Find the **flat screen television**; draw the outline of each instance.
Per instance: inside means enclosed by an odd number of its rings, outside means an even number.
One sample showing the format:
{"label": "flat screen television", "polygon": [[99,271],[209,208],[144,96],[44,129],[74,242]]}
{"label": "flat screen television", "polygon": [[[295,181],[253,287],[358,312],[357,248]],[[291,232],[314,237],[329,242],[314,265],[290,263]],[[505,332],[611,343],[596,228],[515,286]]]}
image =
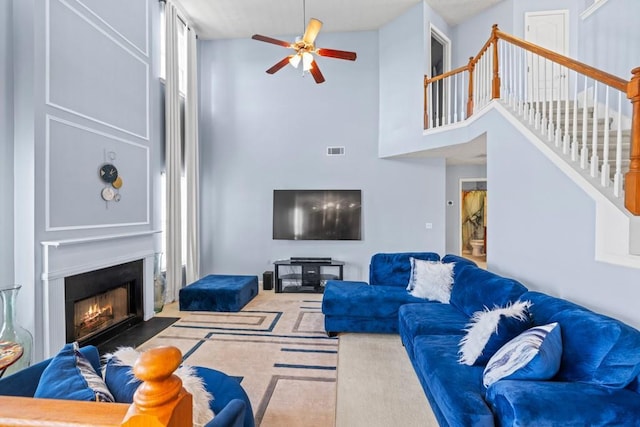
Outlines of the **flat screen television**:
{"label": "flat screen television", "polygon": [[273,239],[290,240],[361,240],[361,190],[273,190]]}

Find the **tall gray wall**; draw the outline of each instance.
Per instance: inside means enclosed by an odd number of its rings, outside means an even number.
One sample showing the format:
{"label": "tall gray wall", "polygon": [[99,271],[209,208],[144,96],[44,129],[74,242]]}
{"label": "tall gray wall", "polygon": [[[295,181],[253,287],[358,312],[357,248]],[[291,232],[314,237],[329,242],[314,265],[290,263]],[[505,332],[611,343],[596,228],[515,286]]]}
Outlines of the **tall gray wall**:
{"label": "tall gray wall", "polygon": [[521,280],[528,288],[568,299],[627,322],[636,328],[640,327],[640,317],[636,305],[640,294],[638,270],[595,261],[595,205],[593,200],[519,133],[513,126],[494,111],[486,118],[488,154],[487,174],[490,198],[488,239],[491,243],[487,261],[491,270]]}
{"label": "tall gray wall", "polygon": [[[369,259],[373,253],[383,251],[422,250],[443,251],[445,246],[444,213],[445,164],[442,159],[385,160],[378,158],[379,51],[377,32],[359,32],[346,34],[321,32],[317,40],[317,46],[356,51],[358,55],[357,61],[351,62],[321,58],[317,61],[326,78],[326,83],[317,86],[309,75],[301,78],[300,71],[288,66],[274,75],[265,74],[265,70],[289,53],[285,49],[248,39],[200,41],[201,116],[200,120],[201,163],[202,273],[258,274],[273,269],[272,261],[293,256],[329,256],[346,262],[345,278],[353,280],[367,279]],[[272,194],[274,189],[362,189],[362,241],[285,241],[272,239]],[[345,157],[326,157],[326,146],[345,146]],[[426,221],[434,224],[432,231],[425,228]],[[289,41],[294,35],[277,37]]]}
{"label": "tall gray wall", "polygon": [[[97,0],[69,1],[50,0],[46,9],[44,1],[13,0],[14,36],[12,41],[14,66],[15,170],[15,281],[23,285],[18,301],[20,318],[23,324],[34,333],[36,360],[41,353],[42,331],[41,242],[147,230],[151,229],[155,220],[151,209],[154,172],[158,172],[160,124],[157,43],[159,3],[152,0],[114,0],[107,3]],[[120,202],[105,202],[100,195],[103,186],[97,171],[106,160],[115,163],[123,180]]]}

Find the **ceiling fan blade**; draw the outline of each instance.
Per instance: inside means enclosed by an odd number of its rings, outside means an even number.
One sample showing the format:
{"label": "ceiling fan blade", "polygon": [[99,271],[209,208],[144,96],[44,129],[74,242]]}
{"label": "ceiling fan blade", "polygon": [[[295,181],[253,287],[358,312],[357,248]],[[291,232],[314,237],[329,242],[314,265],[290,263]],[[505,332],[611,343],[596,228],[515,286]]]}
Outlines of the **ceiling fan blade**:
{"label": "ceiling fan blade", "polygon": [[265,36],[260,35],[258,34],[254,34],[251,38],[255,40],[261,41],[269,43],[278,45],[283,47],[290,48],[292,47],[291,43],[284,41]]}
{"label": "ceiling fan blade", "polygon": [[286,66],[289,62],[289,59],[294,55],[289,55],[283,59],[267,70],[266,69],[266,73],[271,74],[273,74],[281,69]]}
{"label": "ceiling fan blade", "polygon": [[355,52],[353,52],[331,49],[320,48],[316,49],[316,53],[321,56],[326,57],[341,59],[355,61],[357,56]]}
{"label": "ceiling fan blade", "polygon": [[322,22],[314,18],[311,18],[306,28],[305,32],[303,36],[303,41],[308,44],[313,44],[322,26]]}
{"label": "ceiling fan blade", "polygon": [[318,66],[315,60],[313,60],[311,64],[310,72],[312,75],[314,79],[317,84],[324,83],[325,79]]}

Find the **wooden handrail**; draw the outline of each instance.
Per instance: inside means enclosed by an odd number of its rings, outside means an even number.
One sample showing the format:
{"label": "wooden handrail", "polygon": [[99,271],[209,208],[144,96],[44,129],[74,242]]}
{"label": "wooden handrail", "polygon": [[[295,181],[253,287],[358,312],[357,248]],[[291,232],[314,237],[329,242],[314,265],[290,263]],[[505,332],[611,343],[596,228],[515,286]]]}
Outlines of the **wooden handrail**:
{"label": "wooden handrail", "polygon": [[543,57],[591,78],[626,93],[627,89],[628,81],[585,64],[579,61],[570,58],[545,48],[538,46],[497,29],[495,33],[497,37],[533,53]]}
{"label": "wooden handrail", "polygon": [[144,381],[135,394],[133,404],[110,403],[4,396],[0,396],[0,426],[71,426],[76,427],[85,426],[114,427],[118,426],[135,427],[192,427],[192,397],[183,389],[181,380],[173,373],[181,363],[182,355],[176,347],[160,347],[143,352],[134,366],[134,375]]}
{"label": "wooden handrail", "polygon": [[469,66],[465,64],[465,66],[460,67],[438,75],[430,78],[429,77],[425,75],[425,86],[431,83],[459,74],[469,70]]}

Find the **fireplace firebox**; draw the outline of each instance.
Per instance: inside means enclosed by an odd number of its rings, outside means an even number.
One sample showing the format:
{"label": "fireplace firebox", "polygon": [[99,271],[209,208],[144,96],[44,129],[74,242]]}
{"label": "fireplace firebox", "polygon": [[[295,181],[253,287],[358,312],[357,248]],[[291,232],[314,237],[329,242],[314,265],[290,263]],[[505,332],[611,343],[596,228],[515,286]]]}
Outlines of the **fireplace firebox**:
{"label": "fireplace firebox", "polygon": [[142,296],[143,282],[143,259],[72,276],[65,277],[65,308],[66,342],[78,341],[79,345],[98,345],[110,339],[143,320]]}

